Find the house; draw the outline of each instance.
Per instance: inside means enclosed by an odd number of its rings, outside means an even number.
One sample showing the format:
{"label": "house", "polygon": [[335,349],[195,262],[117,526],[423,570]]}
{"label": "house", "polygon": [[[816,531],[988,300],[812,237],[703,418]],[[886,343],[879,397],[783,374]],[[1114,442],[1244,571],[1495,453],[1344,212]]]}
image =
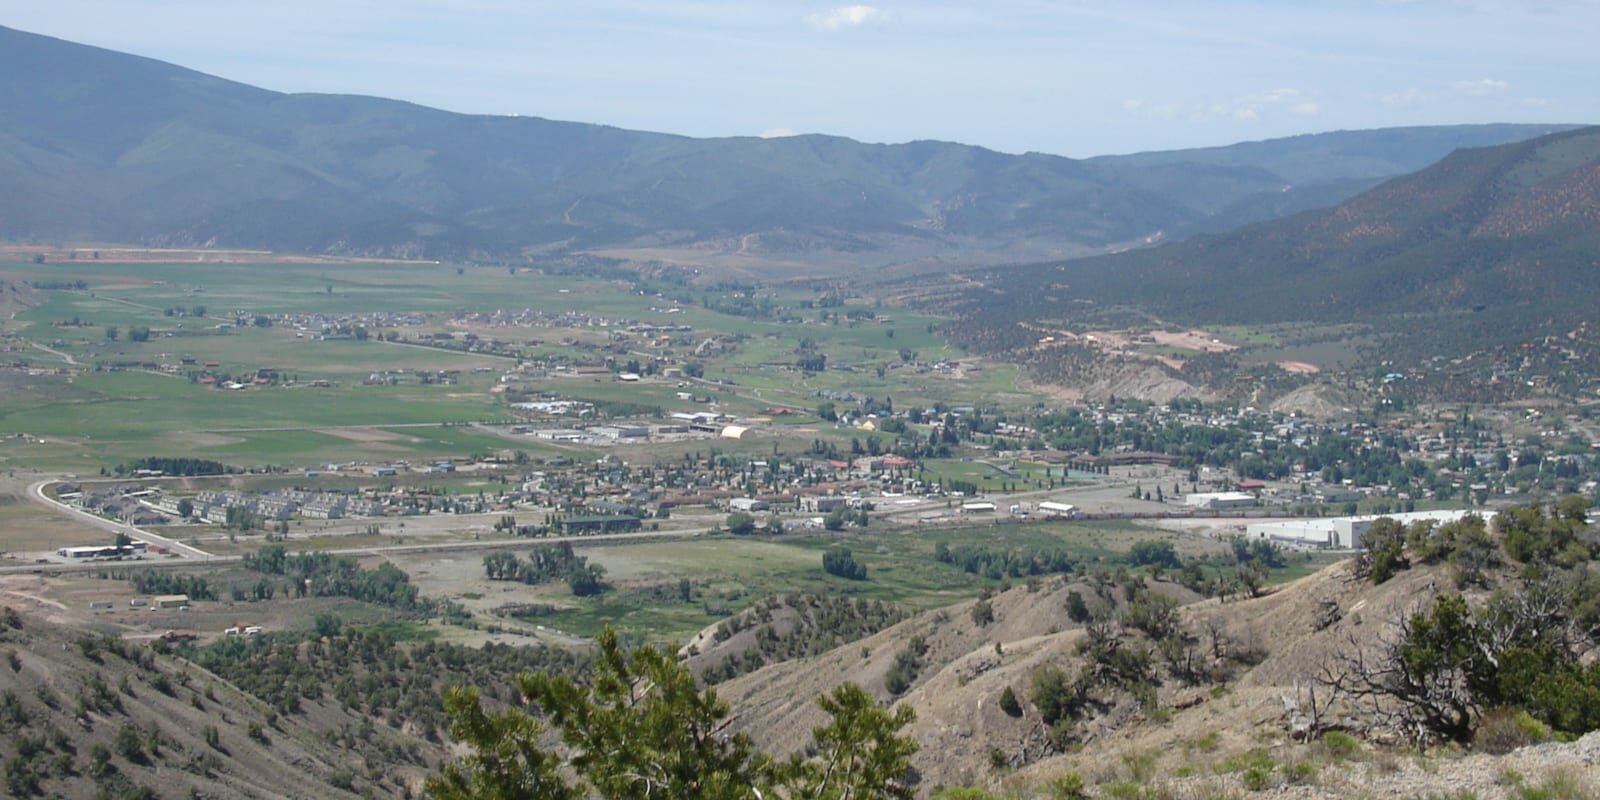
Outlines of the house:
{"label": "house", "polygon": [[838,496],[805,496],[800,498],[800,507],[802,511],[814,513],[826,513],[849,507],[849,498]]}
{"label": "house", "polygon": [[563,533],[571,534],[575,533],[598,532],[606,533],[637,530],[640,526],[640,518],[632,515],[596,515],[572,517],[562,520],[558,523]]}

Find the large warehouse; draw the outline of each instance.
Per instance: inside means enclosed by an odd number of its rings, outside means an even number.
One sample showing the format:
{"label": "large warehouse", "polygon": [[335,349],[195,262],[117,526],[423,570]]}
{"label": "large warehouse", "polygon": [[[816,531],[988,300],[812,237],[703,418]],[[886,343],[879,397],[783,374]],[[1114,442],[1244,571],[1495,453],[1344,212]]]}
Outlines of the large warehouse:
{"label": "large warehouse", "polygon": [[1388,517],[1406,526],[1418,521],[1434,521],[1441,524],[1458,520],[1470,514],[1477,514],[1491,520],[1494,512],[1482,512],[1454,510],[1420,512],[1289,520],[1248,524],[1246,528],[1247,536],[1252,539],[1267,539],[1284,543],[1335,549],[1358,549],[1362,547],[1363,535],[1379,517]]}
{"label": "large warehouse", "polygon": [[1184,501],[1185,506],[1211,510],[1251,507],[1258,505],[1256,495],[1242,492],[1217,492],[1215,493],[1192,493],[1185,496]]}

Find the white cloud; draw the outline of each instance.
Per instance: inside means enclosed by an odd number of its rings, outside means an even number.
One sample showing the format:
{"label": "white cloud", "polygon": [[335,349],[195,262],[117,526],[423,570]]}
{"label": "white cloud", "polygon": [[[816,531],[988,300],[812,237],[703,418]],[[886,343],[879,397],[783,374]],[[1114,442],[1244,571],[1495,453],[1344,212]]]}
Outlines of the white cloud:
{"label": "white cloud", "polygon": [[807,16],[806,21],[812,27],[820,31],[831,31],[870,24],[882,23],[889,15],[881,9],[865,5],[849,5],[818,11]]}
{"label": "white cloud", "polygon": [[783,138],[801,135],[796,131],[788,128],[780,127],[763,130],[758,136],[764,139]]}
{"label": "white cloud", "polygon": [[1155,103],[1133,98],[1121,101],[1121,107],[1126,113],[1159,119],[1170,119],[1176,116],[1182,111],[1178,105],[1171,103]]}
{"label": "white cloud", "polygon": [[1199,116],[1228,117],[1245,122],[1259,122],[1264,112],[1271,108],[1287,106],[1291,112],[1301,115],[1313,115],[1319,112],[1319,107],[1314,101],[1308,100],[1300,90],[1292,88],[1279,88],[1256,94],[1246,95],[1223,101],[1215,102],[1201,112]]}
{"label": "white cloud", "polygon": [[1404,90],[1381,95],[1378,100],[1381,105],[1391,108],[1409,108],[1418,105],[1425,99],[1425,95],[1417,88],[1408,88]]}
{"label": "white cloud", "polygon": [[1524,97],[1521,102],[1525,106],[1531,108],[1545,108],[1550,107],[1551,103],[1547,98],[1539,97]]}
{"label": "white cloud", "polygon": [[1487,78],[1473,80],[1463,80],[1454,82],[1452,86],[1456,91],[1473,96],[1486,96],[1504,91],[1510,87],[1506,81]]}

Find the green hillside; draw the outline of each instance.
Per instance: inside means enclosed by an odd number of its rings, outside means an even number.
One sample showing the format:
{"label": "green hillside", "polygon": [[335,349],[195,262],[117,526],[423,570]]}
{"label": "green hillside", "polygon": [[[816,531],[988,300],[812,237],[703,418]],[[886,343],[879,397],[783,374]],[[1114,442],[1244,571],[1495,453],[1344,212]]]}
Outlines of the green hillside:
{"label": "green hillside", "polygon": [[1407,319],[1428,318],[1418,336],[1511,337],[1564,331],[1592,317],[1600,284],[1600,128],[1584,128],[1513,144],[1459,151],[1421,172],[1391,181],[1334,207],[1253,225],[1228,234],[1196,237],[1182,243],[1098,258],[975,273],[983,286],[942,300],[965,319],[971,341],[1031,342],[1037,335],[1016,325],[1032,321],[1082,319],[1124,306],[1187,324],[1339,323],[1384,321],[1386,330],[1405,329]]}
{"label": "green hillside", "polygon": [[1487,126],[1339,133],[1216,149],[1079,161],[1040,154],[1012,155],[939,141],[877,146],[829,136],[698,139],[543,119],[462,115],[371,97],[281,94],[149,60],[0,27],[0,235],[19,241],[95,240],[170,246],[240,246],[315,253],[499,260],[601,247],[686,247],[711,243],[743,253],[803,261],[829,255],[849,264],[1071,257],[1271,217],[1341,200],[1378,179],[1418,168],[1463,145],[1510,141],[1542,133],[1550,126]]}

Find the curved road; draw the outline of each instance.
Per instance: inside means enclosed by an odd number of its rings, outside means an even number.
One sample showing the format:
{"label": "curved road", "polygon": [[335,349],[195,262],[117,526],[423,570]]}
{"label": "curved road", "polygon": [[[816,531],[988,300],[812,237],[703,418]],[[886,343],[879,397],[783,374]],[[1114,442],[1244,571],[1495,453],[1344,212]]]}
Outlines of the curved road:
{"label": "curved road", "polygon": [[30,485],[28,493],[35,501],[74,517],[113,534],[122,533],[135,540],[162,547],[168,551],[187,558],[212,559],[212,554],[184,543],[105,518],[54,499],[45,493],[44,488],[57,481],[53,478],[36,482]]}

